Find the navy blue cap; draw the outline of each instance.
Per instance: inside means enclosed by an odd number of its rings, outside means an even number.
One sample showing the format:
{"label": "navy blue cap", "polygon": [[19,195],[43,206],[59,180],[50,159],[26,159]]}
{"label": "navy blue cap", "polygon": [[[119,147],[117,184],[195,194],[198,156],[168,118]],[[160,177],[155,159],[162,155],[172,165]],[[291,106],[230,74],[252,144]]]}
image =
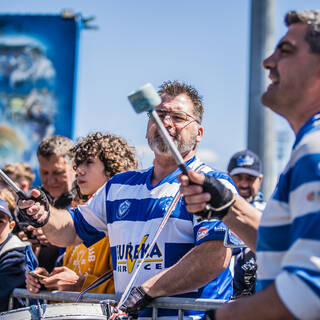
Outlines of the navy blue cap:
{"label": "navy blue cap", "polygon": [[0,212],[1,212],[7,215],[11,221],[13,219],[7,204],[7,202],[2,199],[0,199]]}
{"label": "navy blue cap", "polygon": [[232,156],[228,165],[228,174],[231,176],[238,174],[247,174],[258,177],[262,174],[262,164],[260,158],[253,152],[249,150],[246,150],[238,152]]}

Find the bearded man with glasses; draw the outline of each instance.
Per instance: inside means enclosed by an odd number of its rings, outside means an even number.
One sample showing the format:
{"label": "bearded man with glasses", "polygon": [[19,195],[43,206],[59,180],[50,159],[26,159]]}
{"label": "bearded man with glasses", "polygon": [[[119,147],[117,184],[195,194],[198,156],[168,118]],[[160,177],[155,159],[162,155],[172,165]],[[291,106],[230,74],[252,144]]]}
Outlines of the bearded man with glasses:
{"label": "bearded man with glasses", "polygon": [[[83,241],[87,247],[109,234],[116,294],[123,292],[147,250],[162,220],[171,204],[177,202],[166,224],[144,264],[132,290],[121,308],[132,317],[138,315],[144,319],[151,319],[151,309],[142,310],[155,297],[177,295],[185,297],[223,299],[228,300],[232,293],[232,277],[229,267],[232,249],[224,247],[223,243],[226,227],[222,221],[200,221],[186,211],[185,203],[179,196],[180,183],[177,178],[181,173],[170,151],[160,134],[155,123],[149,118],[146,137],[149,145],[155,155],[153,167],[145,170],[130,171],[113,176],[95,195],[87,204],[71,211],[71,215],[51,208],[51,214],[48,222],[43,228],[49,240],[60,245],[75,245]],[[162,83],[159,91],[162,101],[156,110],[190,170],[201,171],[218,179],[232,192],[237,193],[230,177],[205,165],[196,156],[197,144],[201,141],[204,130],[201,124],[203,112],[201,97],[193,87],[177,81]],[[49,215],[42,206],[36,206],[29,202],[21,201],[20,207],[29,208],[26,212],[42,222]],[[158,313],[159,319],[177,319],[177,311],[160,309]],[[199,311],[185,311],[185,319],[199,319],[204,313]],[[230,234],[231,243],[235,241]]]}

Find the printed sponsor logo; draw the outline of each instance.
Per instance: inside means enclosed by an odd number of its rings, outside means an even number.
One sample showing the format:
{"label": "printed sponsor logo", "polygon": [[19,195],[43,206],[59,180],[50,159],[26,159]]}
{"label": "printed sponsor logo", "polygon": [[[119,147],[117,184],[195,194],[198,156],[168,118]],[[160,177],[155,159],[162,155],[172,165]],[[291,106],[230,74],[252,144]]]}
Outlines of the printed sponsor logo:
{"label": "printed sponsor logo", "polygon": [[306,195],[308,196],[306,197],[308,201],[313,201],[314,199],[314,192],[310,192]]}
{"label": "printed sponsor logo", "polygon": [[306,199],[309,201],[320,201],[320,190],[316,191],[312,191],[307,194]]}
{"label": "printed sponsor logo", "polygon": [[[150,235],[146,234],[137,245],[130,242],[128,244],[116,245],[117,265],[117,272],[125,272],[132,273],[133,270],[136,264],[138,265],[142,260],[146,254],[149,248],[149,244],[146,244],[146,241]],[[157,243],[155,243],[150,253],[146,258],[143,268],[146,270],[159,269],[160,271],[163,267],[163,255]]]}
{"label": "printed sponsor logo", "polygon": [[124,218],[128,213],[129,211],[130,205],[131,207],[131,202],[129,200],[125,200],[127,201],[122,202],[119,206],[117,214],[117,218],[120,219]]}
{"label": "printed sponsor logo", "polygon": [[204,227],[203,227],[199,228],[199,229],[197,233],[197,236],[196,241],[198,241],[207,236],[209,231],[208,228]]}

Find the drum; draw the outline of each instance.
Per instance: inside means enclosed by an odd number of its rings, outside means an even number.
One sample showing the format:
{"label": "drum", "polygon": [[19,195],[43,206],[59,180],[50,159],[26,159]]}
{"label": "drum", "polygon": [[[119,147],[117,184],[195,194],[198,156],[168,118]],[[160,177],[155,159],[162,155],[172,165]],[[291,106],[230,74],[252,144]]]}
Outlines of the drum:
{"label": "drum", "polygon": [[8,312],[0,313],[0,320],[30,320],[51,319],[60,320],[64,319],[73,320],[79,319],[92,320],[106,320],[110,317],[110,312],[107,306],[103,304],[79,303],[62,303],[58,304],[42,304],[40,308],[36,305],[30,306],[30,307],[12,310]]}

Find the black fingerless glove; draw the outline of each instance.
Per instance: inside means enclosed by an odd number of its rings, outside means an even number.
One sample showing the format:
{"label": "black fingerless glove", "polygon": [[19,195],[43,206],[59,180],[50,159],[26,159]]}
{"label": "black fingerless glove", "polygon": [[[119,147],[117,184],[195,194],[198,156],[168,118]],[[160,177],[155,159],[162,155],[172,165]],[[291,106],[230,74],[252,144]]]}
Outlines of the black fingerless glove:
{"label": "black fingerless glove", "polygon": [[40,189],[36,188],[40,191],[40,196],[36,198],[30,195],[27,199],[23,199],[26,200],[32,200],[41,204],[39,205],[43,205],[47,214],[46,218],[41,222],[35,219],[31,216],[27,214],[27,209],[20,209],[19,207],[19,216],[20,220],[36,228],[42,227],[43,226],[48,222],[50,214],[50,205],[45,193]]}
{"label": "black fingerless glove", "polygon": [[138,313],[146,307],[153,299],[153,298],[146,293],[142,288],[143,287],[133,287],[130,292],[127,299],[126,300],[120,308],[123,311],[130,316],[134,318],[138,318]]}
{"label": "black fingerless glove", "polygon": [[232,191],[224,186],[219,180],[211,176],[205,175],[205,179],[203,185],[203,191],[210,193],[211,197],[210,201],[207,205],[206,209],[200,212],[194,213],[206,219],[216,218],[221,220],[227,213],[230,207],[235,201],[235,197]]}

